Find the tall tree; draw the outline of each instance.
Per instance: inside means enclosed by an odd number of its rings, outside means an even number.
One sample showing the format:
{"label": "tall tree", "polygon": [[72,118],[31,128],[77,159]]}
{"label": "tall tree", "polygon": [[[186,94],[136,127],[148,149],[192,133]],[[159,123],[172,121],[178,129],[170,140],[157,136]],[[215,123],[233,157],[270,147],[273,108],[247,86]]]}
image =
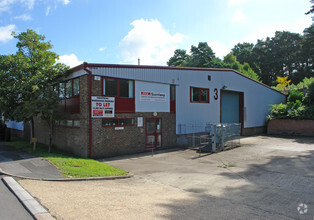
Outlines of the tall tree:
{"label": "tall tree", "polygon": [[193,45],[191,47],[191,58],[189,63],[188,64],[189,66],[196,67],[203,67],[208,66],[208,62],[209,63],[215,58],[216,58],[214,53],[212,49],[210,48],[206,42],[200,42],[197,47]]}
{"label": "tall tree", "polygon": [[190,57],[186,52],[186,50],[181,49],[177,49],[176,51],[175,49],[174,55],[171,57],[167,63],[168,66],[183,66],[187,65],[188,61],[189,63]]}
{"label": "tall tree", "polygon": [[13,33],[14,37],[18,40],[17,45],[17,51],[15,54],[4,56],[0,59],[0,110],[7,119],[26,122],[31,120],[32,137],[35,137],[34,130],[34,117],[40,116],[44,119],[51,118],[46,115],[51,114],[51,117],[54,113],[54,107],[58,101],[56,94],[52,90],[52,85],[60,76],[64,76],[68,68],[68,67],[61,63],[57,63],[58,55],[50,50],[52,47],[51,43],[45,41],[45,36],[37,34],[32,30],[28,30],[17,35],[18,34]]}
{"label": "tall tree", "polygon": [[[311,8],[308,12],[304,13],[307,14],[305,15],[312,14],[314,13],[314,0],[310,0],[310,1],[312,4]],[[314,16],[312,16],[312,20],[314,21]]]}

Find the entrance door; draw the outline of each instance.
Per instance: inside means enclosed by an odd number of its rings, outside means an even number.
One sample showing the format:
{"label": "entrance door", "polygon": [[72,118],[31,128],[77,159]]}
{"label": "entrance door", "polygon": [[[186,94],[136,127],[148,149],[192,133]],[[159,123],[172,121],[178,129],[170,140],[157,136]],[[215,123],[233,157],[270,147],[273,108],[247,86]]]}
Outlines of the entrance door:
{"label": "entrance door", "polygon": [[220,114],[221,119],[221,123],[241,123],[241,128],[245,127],[244,126],[244,94],[243,92],[223,91],[222,89],[221,94],[221,116]]}
{"label": "entrance door", "polygon": [[240,108],[239,107],[239,93],[226,91],[222,91],[221,96],[221,122],[224,123],[238,123],[240,122],[239,113]]}
{"label": "entrance door", "polygon": [[162,143],[162,119],[160,118],[148,118],[150,119],[146,119],[146,148],[152,148],[161,147]]}

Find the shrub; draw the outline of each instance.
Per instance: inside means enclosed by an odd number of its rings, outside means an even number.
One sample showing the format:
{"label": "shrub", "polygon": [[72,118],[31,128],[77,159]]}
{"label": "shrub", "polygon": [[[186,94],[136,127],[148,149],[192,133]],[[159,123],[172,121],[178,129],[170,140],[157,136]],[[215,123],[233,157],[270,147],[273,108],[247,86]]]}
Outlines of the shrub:
{"label": "shrub", "polygon": [[293,91],[289,91],[288,102],[294,102],[298,100],[301,101],[303,100],[304,96],[303,92],[301,92],[297,90],[291,90]]}
{"label": "shrub", "polygon": [[308,90],[306,96],[304,100],[305,104],[310,105],[314,105],[314,81],[309,85]]}
{"label": "shrub", "polygon": [[271,111],[269,117],[268,115],[267,120],[283,118],[287,118],[288,110],[288,108],[286,104],[280,103],[281,104],[276,104],[272,105]]}

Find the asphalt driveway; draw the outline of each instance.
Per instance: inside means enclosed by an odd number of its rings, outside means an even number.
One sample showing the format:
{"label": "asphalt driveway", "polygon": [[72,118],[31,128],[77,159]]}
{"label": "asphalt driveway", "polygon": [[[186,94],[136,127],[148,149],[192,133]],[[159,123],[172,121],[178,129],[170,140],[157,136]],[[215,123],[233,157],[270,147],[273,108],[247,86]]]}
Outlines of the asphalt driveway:
{"label": "asphalt driveway", "polygon": [[102,160],[111,165],[128,170],[135,174],[134,178],[122,180],[62,183],[55,183],[24,180],[20,183],[56,216],[61,219],[100,219],[105,218],[110,219],[235,219],[314,219],[314,138],[286,138],[278,137],[258,136],[241,139],[241,147],[227,151],[214,154],[199,154],[191,150],[178,150],[167,152],[159,152],[153,156],[149,154],[143,154],[106,159]]}

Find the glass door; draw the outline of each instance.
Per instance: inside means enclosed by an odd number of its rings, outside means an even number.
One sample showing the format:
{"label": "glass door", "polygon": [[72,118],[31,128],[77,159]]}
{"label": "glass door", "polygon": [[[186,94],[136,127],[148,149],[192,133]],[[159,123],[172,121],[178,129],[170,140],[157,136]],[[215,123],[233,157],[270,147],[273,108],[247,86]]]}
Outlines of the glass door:
{"label": "glass door", "polygon": [[146,148],[152,148],[161,147],[162,143],[162,119],[160,118],[148,118],[150,119],[146,119]]}

